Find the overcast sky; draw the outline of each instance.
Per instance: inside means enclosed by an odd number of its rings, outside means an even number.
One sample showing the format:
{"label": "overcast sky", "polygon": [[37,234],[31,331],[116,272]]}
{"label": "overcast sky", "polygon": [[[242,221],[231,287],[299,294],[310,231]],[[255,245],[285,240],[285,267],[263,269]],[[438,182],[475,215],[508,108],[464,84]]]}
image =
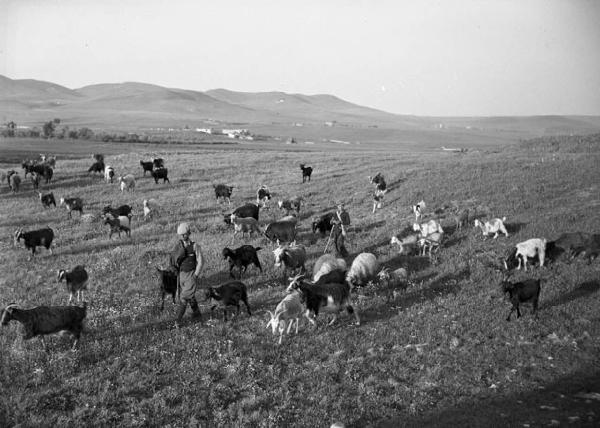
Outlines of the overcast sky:
{"label": "overcast sky", "polygon": [[201,91],[218,88],[249,92],[274,91],[309,94],[330,93],[351,102],[401,114],[456,116],[567,114],[600,115],[600,0],[439,0],[297,0],[0,0],[0,74],[14,79],[33,78],[76,88],[90,84],[135,81]]}

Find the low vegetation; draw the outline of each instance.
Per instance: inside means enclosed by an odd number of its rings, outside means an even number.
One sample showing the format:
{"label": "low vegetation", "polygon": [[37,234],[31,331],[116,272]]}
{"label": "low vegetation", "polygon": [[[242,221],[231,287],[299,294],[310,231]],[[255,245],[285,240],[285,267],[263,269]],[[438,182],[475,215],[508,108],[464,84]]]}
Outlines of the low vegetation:
{"label": "low vegetation", "polygon": [[[600,136],[574,144],[566,137],[557,144],[544,140],[491,150],[471,150],[463,154],[363,151],[298,152],[274,147],[270,151],[157,146],[150,151],[104,151],[117,175],[134,174],[137,181],[134,193],[120,193],[119,186],[87,173],[91,153],[57,161],[52,182],[39,186],[59,197],[80,197],[84,202],[83,213],[100,214],[104,206],[132,205],[131,237],[111,238],[101,221],[83,222],[77,213],[70,219],[60,208],[43,209],[28,180],[16,196],[2,183],[0,193],[1,308],[14,301],[25,307],[66,304],[70,293],[56,281],[56,270],[83,265],[89,274],[86,326],[77,351],[70,351],[70,338],[49,335],[47,354],[37,339],[23,341],[17,322],[0,329],[0,425],[47,426],[326,426],[339,421],[350,427],[381,426],[533,426],[574,423],[591,426],[598,424],[600,332],[600,261],[556,261],[515,274],[513,280],[542,279],[537,320],[526,305],[521,308],[522,318],[505,321],[511,305],[502,293],[502,257],[517,243],[536,236],[552,240],[565,231],[600,231]],[[298,239],[307,249],[309,270],[324,250],[328,238],[311,232],[312,218],[334,209],[335,202],[344,202],[352,218],[347,245],[352,258],[362,252],[374,253],[382,267],[407,269],[408,281],[392,288],[371,283],[354,291],[353,306],[360,313],[361,326],[354,326],[354,317],[344,314],[329,328],[322,313],[316,330],[302,318],[299,335],[287,335],[281,346],[266,324],[285,290],[281,270],[273,265],[272,245],[254,234],[231,243],[233,228],[223,222],[223,213],[232,211],[226,203],[215,202],[213,186],[217,182],[234,185],[231,208],[253,201],[260,184],[267,184],[276,200],[302,195]],[[252,317],[245,310],[225,323],[220,315],[210,319],[204,289],[198,291],[203,318],[174,329],[175,308],[168,298],[163,312],[157,266],[165,267],[181,220],[193,225],[192,239],[200,243],[207,262],[201,280],[203,289],[229,280],[229,265],[222,255],[223,248],[249,244],[265,248],[258,253],[264,273],[250,268],[241,280],[247,285]],[[389,246],[391,235],[408,233],[415,218],[410,205],[425,200],[424,220],[439,219],[445,231],[445,241],[432,258],[398,254],[398,248]],[[11,236],[18,227],[30,230],[47,226],[55,231],[53,255],[43,249],[30,262],[24,246],[13,247]],[[453,208],[468,208],[472,219],[505,218],[509,237],[485,238],[472,222],[457,231]],[[150,176],[143,178],[139,160],[163,156],[171,183],[155,183]],[[367,176],[382,172],[389,188],[382,208],[372,215],[372,187]],[[31,149],[31,153],[69,151],[57,140]],[[261,226],[284,214],[274,206],[260,213]],[[150,220],[144,220],[142,200],[153,201],[156,211]],[[303,183],[299,163],[310,164],[314,169],[310,182]],[[20,168],[16,161],[0,164],[1,171]],[[102,153],[102,145],[94,145],[93,153]]]}

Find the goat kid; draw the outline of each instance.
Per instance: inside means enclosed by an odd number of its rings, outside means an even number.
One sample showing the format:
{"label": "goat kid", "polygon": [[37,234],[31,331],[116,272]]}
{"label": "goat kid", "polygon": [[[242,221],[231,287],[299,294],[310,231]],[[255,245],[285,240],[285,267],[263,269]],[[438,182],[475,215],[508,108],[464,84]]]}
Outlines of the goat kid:
{"label": "goat kid", "polygon": [[[247,290],[246,285],[240,281],[231,281],[216,287],[208,287],[205,296],[207,302],[211,299],[216,300],[223,310],[224,321],[227,321],[227,306],[233,306],[237,307],[237,315],[239,315],[240,309],[240,300],[244,303],[247,309],[248,315],[251,316],[251,311],[248,303]],[[216,306],[218,305],[213,305],[211,308],[211,315]]]}
{"label": "goat kid", "polygon": [[511,282],[506,279],[502,281],[501,285],[503,293],[508,294],[510,302],[512,303],[512,307],[506,320],[509,321],[513,312],[517,310],[517,318],[521,317],[521,313],[519,308],[520,304],[531,302],[533,307],[532,313],[537,317],[537,312],[539,297],[541,290],[541,279],[530,279],[520,282]]}
{"label": "goat kid", "polygon": [[68,303],[70,304],[73,298],[75,293],[77,293],[77,302],[83,300],[83,291],[87,289],[87,284],[89,277],[87,272],[84,266],[78,265],[69,272],[63,269],[59,270],[57,274],[57,282],[61,282],[65,279],[67,290],[70,294]]}

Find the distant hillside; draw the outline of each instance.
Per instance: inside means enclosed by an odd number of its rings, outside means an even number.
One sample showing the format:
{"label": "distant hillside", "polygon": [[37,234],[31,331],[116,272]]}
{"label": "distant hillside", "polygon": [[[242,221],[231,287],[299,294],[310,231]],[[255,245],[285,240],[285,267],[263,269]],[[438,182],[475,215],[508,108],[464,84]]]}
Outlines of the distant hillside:
{"label": "distant hillside", "polygon": [[377,143],[436,146],[494,144],[543,135],[600,132],[600,117],[592,116],[474,117],[422,117],[394,114],[348,102],[332,95],[309,95],[272,92],[253,93],[216,89],[205,92],[164,87],[143,83],[96,84],[77,89],[71,89],[48,82],[28,79],[18,80],[0,76],[0,123],[14,121],[21,125],[39,126],[47,120],[58,118],[67,126],[84,126],[103,129],[120,129],[196,127],[243,127],[255,132],[282,138],[292,137],[306,141],[340,140],[358,144]]}

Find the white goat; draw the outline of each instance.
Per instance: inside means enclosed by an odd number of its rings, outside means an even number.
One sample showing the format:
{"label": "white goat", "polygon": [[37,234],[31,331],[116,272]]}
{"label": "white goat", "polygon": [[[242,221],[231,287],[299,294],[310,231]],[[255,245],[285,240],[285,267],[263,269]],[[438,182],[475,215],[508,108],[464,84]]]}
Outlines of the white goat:
{"label": "white goat", "polygon": [[353,261],[349,270],[346,276],[346,282],[349,284],[351,288],[360,285],[367,283],[371,279],[375,277],[379,268],[379,263],[377,260],[375,255],[371,253],[359,253]]}
{"label": "white goat", "polygon": [[407,254],[411,252],[416,247],[418,240],[418,234],[412,234],[414,235],[409,235],[404,238],[400,239],[395,235],[391,237],[390,245],[398,245],[400,248],[399,254],[407,253]]}
{"label": "white goat", "polygon": [[485,238],[490,234],[495,233],[494,238],[495,240],[498,236],[501,231],[507,238],[509,235],[507,231],[503,222],[506,221],[506,217],[501,218],[503,219],[497,218],[493,219],[484,223],[476,219],[474,223],[474,227],[479,227],[482,231]]}
{"label": "white goat", "polygon": [[267,311],[271,317],[266,327],[271,327],[273,335],[277,334],[279,331],[279,344],[282,344],[283,334],[288,320],[287,333],[289,335],[295,320],[296,324],[296,334],[298,334],[299,320],[304,310],[298,291],[293,291],[284,297],[277,306],[274,313]]}
{"label": "white goat", "polygon": [[258,225],[258,221],[252,217],[239,217],[234,214],[231,214],[231,222],[234,226],[234,233],[232,239],[232,243],[234,242],[235,236],[238,232],[242,232],[242,238],[247,231],[249,236],[250,236],[252,232],[256,232],[260,235],[260,230]]}
{"label": "white goat", "polygon": [[118,177],[119,183],[120,181],[120,187],[122,193],[124,190],[133,191],[134,191],[136,183],[135,178],[132,174],[126,174],[128,175]]}
{"label": "white goat", "polygon": [[104,174],[105,180],[107,183],[112,183],[114,178],[115,172],[114,168],[112,166],[106,165],[104,170]]}
{"label": "white goat", "polygon": [[432,219],[429,222],[420,224],[421,223],[413,223],[413,230],[420,233],[421,237],[425,237],[435,232],[444,233],[443,229],[438,221]]}
{"label": "white goat", "polygon": [[443,238],[443,233],[437,232],[432,233],[419,239],[419,245],[422,249],[422,255],[424,256],[428,246],[429,248],[429,257],[431,258],[433,247],[437,250],[440,246]]}
{"label": "white goat", "polygon": [[528,257],[533,258],[537,255],[539,258],[540,266],[543,267],[544,265],[547,240],[544,238],[533,238],[520,243],[517,243],[513,252],[505,262],[504,260],[505,268],[508,269],[507,261],[518,259],[518,264],[517,269],[521,269],[521,258],[523,261],[524,270],[527,271],[527,261]]}

